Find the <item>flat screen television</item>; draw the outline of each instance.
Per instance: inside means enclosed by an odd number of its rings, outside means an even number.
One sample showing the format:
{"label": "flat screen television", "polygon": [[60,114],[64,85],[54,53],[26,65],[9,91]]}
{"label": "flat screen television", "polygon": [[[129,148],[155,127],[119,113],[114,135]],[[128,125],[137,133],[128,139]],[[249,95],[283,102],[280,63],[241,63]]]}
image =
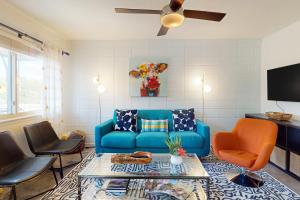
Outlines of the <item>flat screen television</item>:
{"label": "flat screen television", "polygon": [[300,102],[300,63],[298,64],[293,65],[272,69],[267,71],[267,84],[268,96],[268,100],[283,101]]}

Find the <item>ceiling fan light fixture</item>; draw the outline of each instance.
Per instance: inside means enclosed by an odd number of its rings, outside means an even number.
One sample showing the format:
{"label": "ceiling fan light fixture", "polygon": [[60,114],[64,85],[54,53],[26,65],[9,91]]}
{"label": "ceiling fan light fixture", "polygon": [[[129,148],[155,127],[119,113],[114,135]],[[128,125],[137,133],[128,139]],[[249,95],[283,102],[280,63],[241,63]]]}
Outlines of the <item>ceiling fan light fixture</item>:
{"label": "ceiling fan light fixture", "polygon": [[161,16],[161,21],[162,25],[168,28],[172,28],[180,26],[183,23],[184,19],[183,10],[181,7],[177,12],[173,12],[170,8],[169,5],[168,5],[163,8]]}

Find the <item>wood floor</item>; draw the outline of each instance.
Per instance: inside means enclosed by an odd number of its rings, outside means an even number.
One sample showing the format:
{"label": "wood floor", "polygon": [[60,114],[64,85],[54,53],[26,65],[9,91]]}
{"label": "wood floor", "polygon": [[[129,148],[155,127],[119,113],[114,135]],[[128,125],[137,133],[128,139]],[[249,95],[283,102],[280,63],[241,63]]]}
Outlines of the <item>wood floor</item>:
{"label": "wood floor", "polygon": [[[20,185],[17,188],[17,193],[18,199],[25,199],[29,197],[34,195],[36,191],[42,191],[46,188],[49,188],[55,184],[51,171],[48,172],[42,175],[37,178]],[[285,173],[277,168],[271,165],[267,165],[265,169],[265,170],[275,178],[290,188],[297,193],[300,194],[300,182]],[[63,162],[67,164],[75,160],[79,160],[81,156],[77,155],[68,155],[63,157]],[[9,200],[10,189],[5,189],[4,194],[0,194],[0,199],[3,200]],[[84,157],[88,155],[90,152],[94,150],[93,148],[89,148],[84,150],[83,155]],[[66,174],[72,170],[72,167],[64,169],[64,174]],[[34,198],[34,200],[38,200],[41,199],[41,196]],[[60,179],[59,174],[57,172],[57,177],[59,181]]]}
{"label": "wood floor", "polygon": [[265,168],[266,171],[276,179],[287,186],[291,189],[298,194],[300,194],[300,181],[299,181],[292,177],[288,175],[284,172],[276,167],[270,164],[268,164]]}

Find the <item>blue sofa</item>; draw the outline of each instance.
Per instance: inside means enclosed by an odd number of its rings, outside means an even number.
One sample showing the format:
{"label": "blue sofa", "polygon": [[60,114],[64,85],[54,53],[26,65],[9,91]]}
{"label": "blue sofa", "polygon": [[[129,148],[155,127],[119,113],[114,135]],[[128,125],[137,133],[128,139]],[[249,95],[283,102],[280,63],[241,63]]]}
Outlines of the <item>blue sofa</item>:
{"label": "blue sofa", "polygon": [[[210,127],[199,120],[196,121],[197,125],[197,129],[196,132],[190,131],[178,132],[174,132],[173,128],[172,111],[170,110],[138,110],[138,117],[137,126],[138,132],[128,132],[114,131],[114,126],[116,122],[116,112],[114,112],[114,118],[100,124],[95,127],[95,137],[96,153],[131,153],[135,151],[149,151],[155,153],[168,153],[168,148],[165,143],[167,137],[173,138],[177,135],[181,136],[183,146],[188,153],[195,153],[199,156],[208,156],[210,149]],[[169,132],[141,132],[141,119],[168,119]]]}

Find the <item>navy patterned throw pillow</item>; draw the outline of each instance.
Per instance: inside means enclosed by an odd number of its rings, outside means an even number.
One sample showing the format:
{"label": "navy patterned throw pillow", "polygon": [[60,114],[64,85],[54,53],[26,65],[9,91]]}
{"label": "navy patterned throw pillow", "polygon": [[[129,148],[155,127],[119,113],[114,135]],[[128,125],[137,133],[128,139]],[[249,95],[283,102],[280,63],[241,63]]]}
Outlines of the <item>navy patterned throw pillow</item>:
{"label": "navy patterned throw pillow", "polygon": [[116,110],[116,116],[117,120],[115,126],[115,130],[118,131],[125,131],[136,132],[137,130],[137,110]]}
{"label": "navy patterned throw pillow", "polygon": [[193,107],[192,109],[181,109],[172,111],[173,121],[174,131],[194,131],[196,128],[196,121]]}

